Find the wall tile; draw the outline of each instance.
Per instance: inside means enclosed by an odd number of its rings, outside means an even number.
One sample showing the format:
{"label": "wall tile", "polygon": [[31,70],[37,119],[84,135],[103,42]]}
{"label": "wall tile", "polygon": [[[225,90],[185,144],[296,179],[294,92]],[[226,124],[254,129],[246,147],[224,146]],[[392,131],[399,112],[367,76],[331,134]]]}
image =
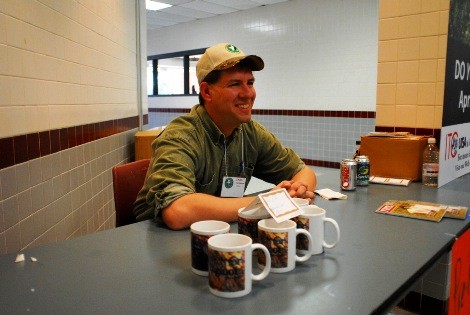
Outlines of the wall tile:
{"label": "wall tile", "polygon": [[411,15],[409,16],[405,16],[397,18],[398,24],[398,38],[405,38],[416,37],[420,35],[420,15]]}
{"label": "wall tile", "polygon": [[28,162],[29,163],[29,167],[30,175],[29,173],[30,178],[30,182],[31,186],[34,186],[42,182],[42,173],[41,164],[39,159],[35,159]]}
{"label": "wall tile", "polygon": [[21,239],[20,240],[20,244],[21,248],[24,248],[28,246],[28,244],[32,243],[35,237],[34,236],[34,224],[33,217],[30,216],[20,222],[19,226]]}
{"label": "wall tile", "polygon": [[[5,105],[3,106],[11,105],[11,94],[10,83],[8,79],[6,77],[0,76],[0,103]],[[0,120],[2,123],[0,126],[2,132],[3,133],[8,133],[7,129],[3,129],[1,126],[5,126],[6,122],[6,109],[0,107]]]}
{"label": "wall tile", "polygon": [[450,8],[450,0],[441,0],[440,3],[440,10],[449,10]]}
{"label": "wall tile", "polygon": [[417,103],[418,95],[418,84],[414,83],[403,83],[401,84],[397,84],[396,104],[399,105],[415,104]]}
{"label": "wall tile", "polygon": [[441,0],[426,0],[424,1],[420,1],[421,3],[421,7],[420,12],[423,13],[437,11],[441,10]]}
{"label": "wall tile", "polygon": [[19,251],[21,249],[20,240],[20,229],[19,224],[17,224],[7,229],[4,234],[5,235],[5,239],[6,249],[8,253]]}
{"label": "wall tile", "polygon": [[439,28],[440,12],[430,12],[432,13],[427,13],[419,15],[421,19],[420,24],[420,31],[419,35],[422,36],[428,36],[439,35]]}
{"label": "wall tile", "polygon": [[[26,79],[13,77],[11,78],[10,79],[9,85],[10,91],[10,104],[13,105],[22,105],[27,104],[26,101],[25,95],[26,91],[26,82],[28,81],[24,80]],[[21,108],[21,112],[20,113],[24,116],[21,118],[25,120],[25,113],[24,109]],[[24,131],[26,130],[26,126],[22,126],[20,130],[22,133],[26,133]],[[19,113],[19,108],[13,108],[16,109]]]}
{"label": "wall tile", "polygon": [[395,5],[397,6],[397,11],[398,11],[397,15],[399,16],[406,15],[415,15],[421,12],[421,4],[422,0],[398,0],[400,1],[395,1]]}
{"label": "wall tile", "polygon": [[396,98],[396,92],[397,88],[396,84],[378,84],[377,87],[377,104],[384,105],[390,105],[395,104]]}
{"label": "wall tile", "polygon": [[399,22],[398,18],[389,18],[387,19],[379,20],[379,26],[378,30],[379,34],[379,38],[382,40],[390,40],[400,38],[399,35]]}
{"label": "wall tile", "polygon": [[435,128],[435,121],[434,123],[435,115],[435,106],[418,106],[417,109],[417,114],[416,127],[419,128]]}
{"label": "wall tile", "polygon": [[[0,201],[0,233],[3,233],[5,230],[4,216],[3,211],[4,211],[3,206],[3,201]],[[0,244],[2,242],[1,238],[0,240]]]}
{"label": "wall tile", "polygon": [[436,94],[435,105],[442,106],[443,107],[445,86],[443,82],[440,82],[436,83]]}
{"label": "wall tile", "polygon": [[387,83],[393,83],[397,82],[397,63],[395,62],[385,62],[383,63],[379,63],[378,66],[378,75],[377,82],[378,84]]}
{"label": "wall tile", "polygon": [[16,194],[17,192],[17,187],[16,168],[12,167],[11,167],[0,170],[0,181],[2,184],[2,189],[1,193],[2,193],[1,199],[6,199]]}
{"label": "wall tile", "polygon": [[2,57],[6,57],[8,64],[8,70],[6,74],[11,76],[20,77],[23,75],[23,63],[31,54],[26,53],[22,50],[15,47],[8,47],[7,50],[7,54]]}
{"label": "wall tile", "polygon": [[402,14],[399,9],[401,8],[397,5],[397,4],[396,0],[383,0],[379,1],[379,18],[382,19],[390,18],[398,16]]}
{"label": "wall tile", "polygon": [[437,77],[436,81],[439,82],[444,82],[445,80],[445,74],[446,60],[444,59],[438,59],[437,70]]}
{"label": "wall tile", "polygon": [[418,38],[404,38],[406,39],[402,39],[398,40],[398,48],[397,52],[398,52],[397,56],[399,61],[408,60],[415,60],[419,58],[420,48],[420,39]]}
{"label": "wall tile", "polygon": [[439,34],[446,34],[448,33],[449,19],[449,12],[450,11],[447,10],[439,12]]}
{"label": "wall tile", "polygon": [[447,35],[440,35],[439,38],[438,43],[439,41],[438,48],[438,58],[443,59],[447,58],[446,57],[447,51]]}
{"label": "wall tile", "polygon": [[19,220],[23,220],[29,216],[33,213],[32,208],[32,202],[31,191],[32,190],[28,189],[18,194],[17,199]]}
{"label": "wall tile", "polygon": [[29,164],[30,163],[27,162],[17,165],[15,173],[16,173],[17,184],[17,188],[16,190],[17,192],[21,192],[29,188],[30,186],[30,175]]}
{"label": "wall tile", "polygon": [[378,103],[377,107],[376,120],[376,125],[381,126],[395,126],[396,122],[396,116],[395,107],[397,106],[383,105],[379,105]]}
{"label": "wall tile", "polygon": [[2,14],[0,14],[0,44],[6,44],[7,40],[6,33],[6,16]]}
{"label": "wall tile", "polygon": [[395,126],[398,127],[403,127],[416,126],[417,112],[417,106],[415,105],[397,105],[396,108],[396,117],[397,117]]}
{"label": "wall tile", "polygon": [[419,74],[419,61],[401,61],[397,63],[397,83],[411,83],[418,82]]}
{"label": "wall tile", "polygon": [[420,60],[419,67],[419,82],[431,82],[435,83],[437,80],[437,65],[438,67],[437,59],[434,59],[430,60]]}
{"label": "wall tile", "polygon": [[419,38],[420,45],[419,50],[419,59],[434,59],[438,58],[439,52],[439,36],[426,36],[428,37],[423,37]]}
{"label": "wall tile", "polygon": [[378,48],[378,62],[382,62],[397,61],[398,41],[396,40],[390,40],[386,41],[379,41]]}
{"label": "wall tile", "polygon": [[0,234],[0,254],[6,254],[6,247],[5,234],[6,233],[2,232]]}
{"label": "wall tile", "polygon": [[435,118],[434,120],[435,124],[434,128],[440,128],[442,127],[443,111],[443,106],[435,106]]}
{"label": "wall tile", "polygon": [[436,89],[436,83],[419,83],[418,88],[418,105],[435,105]]}

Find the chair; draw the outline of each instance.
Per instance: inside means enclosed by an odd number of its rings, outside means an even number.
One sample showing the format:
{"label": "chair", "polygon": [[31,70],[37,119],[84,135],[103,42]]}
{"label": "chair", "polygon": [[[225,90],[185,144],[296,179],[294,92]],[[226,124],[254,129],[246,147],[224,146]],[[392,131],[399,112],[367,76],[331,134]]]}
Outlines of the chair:
{"label": "chair", "polygon": [[112,168],[113,179],[114,197],[116,216],[116,227],[117,227],[126,225],[137,222],[133,213],[133,204],[135,201],[138,193],[144,184],[146,173],[151,159],[143,159],[136,161],[123,164],[117,165]]}

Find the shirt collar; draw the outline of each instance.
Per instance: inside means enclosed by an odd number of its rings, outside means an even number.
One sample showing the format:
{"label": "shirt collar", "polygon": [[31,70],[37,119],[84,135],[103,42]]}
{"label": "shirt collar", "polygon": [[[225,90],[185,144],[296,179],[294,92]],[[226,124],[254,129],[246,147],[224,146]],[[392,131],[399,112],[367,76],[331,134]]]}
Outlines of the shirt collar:
{"label": "shirt collar", "polygon": [[215,124],[207,112],[204,106],[198,104],[193,108],[196,112],[204,128],[209,135],[214,144],[223,144],[224,141],[233,139],[239,134],[241,130],[241,126],[237,127],[232,134],[227,140],[224,135]]}

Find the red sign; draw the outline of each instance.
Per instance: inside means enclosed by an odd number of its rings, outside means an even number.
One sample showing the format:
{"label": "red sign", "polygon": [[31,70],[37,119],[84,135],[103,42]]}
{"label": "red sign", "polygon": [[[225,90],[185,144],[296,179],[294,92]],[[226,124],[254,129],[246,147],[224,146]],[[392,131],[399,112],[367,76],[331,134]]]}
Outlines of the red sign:
{"label": "red sign", "polygon": [[462,236],[457,239],[452,248],[451,277],[450,281],[451,289],[450,287],[449,308],[449,314],[470,314],[470,230],[467,230]]}

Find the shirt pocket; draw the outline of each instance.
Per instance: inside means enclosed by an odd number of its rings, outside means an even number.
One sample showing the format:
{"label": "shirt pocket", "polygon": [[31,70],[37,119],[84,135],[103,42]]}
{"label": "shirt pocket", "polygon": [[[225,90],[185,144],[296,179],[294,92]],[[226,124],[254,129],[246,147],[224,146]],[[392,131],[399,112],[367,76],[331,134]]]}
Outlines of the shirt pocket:
{"label": "shirt pocket", "polygon": [[206,174],[205,178],[202,179],[202,182],[197,179],[196,178],[195,184],[196,192],[201,193],[211,194],[215,194],[217,190],[217,181],[215,178],[215,174],[213,173],[211,174]]}

